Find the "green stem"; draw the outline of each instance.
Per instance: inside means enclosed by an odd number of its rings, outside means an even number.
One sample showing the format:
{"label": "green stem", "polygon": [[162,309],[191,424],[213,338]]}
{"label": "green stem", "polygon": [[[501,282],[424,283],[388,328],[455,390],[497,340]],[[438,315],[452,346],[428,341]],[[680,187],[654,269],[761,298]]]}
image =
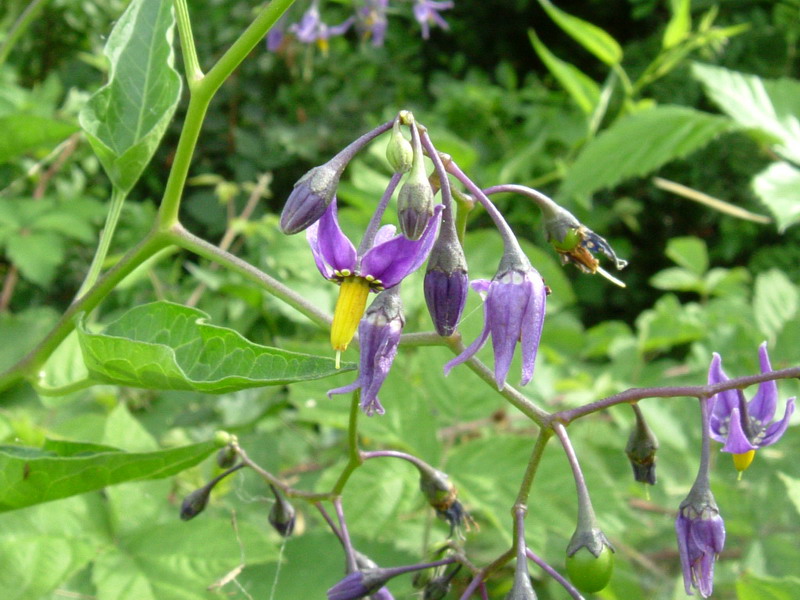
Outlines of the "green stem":
{"label": "green stem", "polygon": [[552,429],[542,429],[540,432],[530,458],[522,481],[519,490],[515,504],[515,511],[517,507],[526,506],[533,480],[537,471],[543,455],[546,446],[553,433]]}
{"label": "green stem", "polygon": [[34,378],[48,358],[75,327],[74,318],[78,313],[92,311],[114,288],[118,283],[146,260],[170,244],[169,239],[162,234],[152,232],[131,250],[113,267],[103,274],[91,288],[73,302],[46,337],[29,354],[0,376],[0,390],[4,390],[26,378]]}
{"label": "green stem", "polygon": [[33,20],[37,17],[39,13],[44,6],[46,0],[33,0],[24,10],[17,19],[7,35],[5,42],[0,50],[0,67],[4,64],[8,56],[20,38],[28,28]]}
{"label": "green stem", "polygon": [[76,296],[80,297],[95,284],[102,270],[121,212],[127,193],[114,186],[112,193],[109,210],[106,219],[105,225],[100,235],[99,243],[88,272]]}
{"label": "green stem", "polygon": [[[264,37],[287,8],[293,4],[294,0],[273,0],[264,8],[250,25],[225,53],[207,74],[190,86],[190,99],[183,127],[176,150],[172,166],[159,210],[157,227],[162,231],[168,230],[178,223],[179,208],[193,154],[208,107],[218,89],[250,52]],[[188,18],[188,11],[184,16],[179,12],[177,16],[183,44],[187,44],[191,34]]]}
{"label": "green stem", "polygon": [[313,322],[323,328],[329,328],[332,320],[331,316],[320,310],[301,295],[272,277],[243,260],[189,232],[179,224],[175,224],[166,234],[171,242],[179,246],[213,262],[218,263],[260,284],[267,292],[283,301],[303,314]]}
{"label": "green stem", "polygon": [[204,77],[203,73],[200,67],[194,41],[190,19],[186,0],[174,0],[174,5],[184,63],[185,72],[190,90]]}
{"label": "green stem", "polygon": [[348,462],[330,493],[335,496],[340,496],[347,482],[352,474],[364,461],[358,449],[357,428],[357,424],[360,407],[360,390],[356,389],[353,393],[350,410],[348,429]]}

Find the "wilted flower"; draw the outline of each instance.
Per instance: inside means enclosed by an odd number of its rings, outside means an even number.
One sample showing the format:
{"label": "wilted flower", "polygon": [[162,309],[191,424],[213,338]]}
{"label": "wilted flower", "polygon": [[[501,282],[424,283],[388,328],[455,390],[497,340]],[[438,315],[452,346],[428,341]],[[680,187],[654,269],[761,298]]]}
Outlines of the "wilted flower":
{"label": "wilted flower", "polygon": [[621,287],[625,287],[624,283],[612,276],[601,267],[598,260],[594,255],[599,252],[613,260],[617,271],[627,266],[627,261],[619,258],[606,240],[582,224],[570,212],[554,203],[548,207],[544,224],[547,238],[559,254],[563,264],[571,263],[585,273],[593,274],[598,273]]}
{"label": "wilted flower", "polygon": [[680,554],[686,594],[692,595],[692,588],[698,589],[703,598],[712,594],[714,565],[717,557],[723,548],[725,540],[725,527],[712,493],[707,486],[695,486],[680,506],[675,525]]}
{"label": "wilted flower", "polygon": [[206,507],[209,500],[212,487],[207,485],[195,490],[186,496],[182,502],[180,510],[180,518],[183,520],[191,520],[202,512]]}
{"label": "wilted flower", "polygon": [[416,0],[413,10],[415,18],[421,26],[423,39],[428,39],[430,35],[430,28],[431,24],[438,26],[446,31],[450,27],[439,12],[445,10],[452,9],[455,4],[451,1],[423,0]]}
{"label": "wilted flower", "polygon": [[[791,398],[787,400],[784,416],[780,421],[773,422],[778,397],[777,384],[774,380],[761,383],[751,401],[747,402],[741,390],[730,390],[718,393],[711,400],[713,406],[710,419],[710,427],[711,437],[724,444],[722,451],[732,453],[736,468],[741,472],[751,464],[756,449],[775,443],[785,432],[795,408],[795,399]],[[714,353],[709,370],[708,381],[710,385],[722,383],[729,380],[722,368],[722,360],[719,354]],[[765,342],[759,348],[759,354],[761,373],[772,371]]]}
{"label": "wilted flower", "polygon": [[518,251],[511,251],[504,254],[497,273],[491,282],[486,280],[476,280],[471,283],[474,290],[486,295],[484,303],[484,328],[480,336],[456,358],[448,362],[444,368],[446,374],[455,366],[464,362],[475,354],[485,344],[491,332],[495,361],[495,377],[499,390],[504,387],[517,342],[522,342],[522,385],[527,384],[532,377],[544,320],[547,289],[540,275],[530,264],[526,257]]}
{"label": "wilted flower", "polygon": [[633,470],[635,481],[655,485],[656,481],[655,465],[656,461],[656,452],[659,446],[658,440],[646,422],[638,404],[632,404],[636,419],[634,428],[629,437],[625,450]]}
{"label": "wilted flower", "polygon": [[323,216],[307,230],[307,237],[317,266],[322,276],[341,285],[331,330],[331,345],[338,354],[346,349],[354,334],[364,310],[369,292],[376,292],[393,287],[409,274],[419,268],[427,258],[436,236],[441,205],[437,206],[422,236],[417,240],[410,240],[403,236],[394,236],[395,228],[391,225],[384,226],[376,234],[373,247],[359,256],[356,249],[342,231],[338,223],[336,200],[334,199]]}
{"label": "wilted flower", "polygon": [[269,485],[275,498],[275,502],[272,507],[269,514],[268,519],[273,528],[283,537],[289,537],[293,533],[296,517],[296,512],[292,504],[286,500],[280,492],[272,485]]}
{"label": "wilted flower", "polygon": [[401,333],[405,322],[402,312],[402,304],[396,287],[379,294],[367,310],[358,327],[360,347],[359,375],[356,381],[346,386],[330,390],[327,395],[350,393],[361,387],[361,407],[368,416],[385,412],[377,396],[378,391],[387,376],[396,355]]}

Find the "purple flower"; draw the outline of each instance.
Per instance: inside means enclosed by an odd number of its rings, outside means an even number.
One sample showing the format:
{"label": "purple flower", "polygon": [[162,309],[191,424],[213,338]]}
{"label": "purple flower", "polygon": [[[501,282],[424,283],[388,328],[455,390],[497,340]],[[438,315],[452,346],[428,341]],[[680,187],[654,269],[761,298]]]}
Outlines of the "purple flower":
{"label": "purple flower", "polygon": [[449,25],[439,13],[441,11],[453,8],[454,4],[452,1],[422,0],[416,0],[413,10],[415,19],[418,21],[422,29],[422,35],[423,39],[428,39],[430,35],[430,24],[436,25],[445,30],[449,29]]}
{"label": "purple flower", "polygon": [[344,351],[352,338],[365,307],[368,293],[381,291],[393,287],[424,263],[436,238],[442,206],[437,206],[424,232],[418,240],[410,240],[402,235],[394,236],[395,228],[391,225],[382,226],[375,236],[373,245],[360,256],[338,224],[336,197],[335,196],[321,218],[307,229],[307,237],[318,269],[325,278],[338,283],[341,287],[331,331],[331,341],[333,348],[339,352]]}
{"label": "purple flower", "polygon": [[541,277],[522,254],[513,253],[504,255],[500,268],[492,281],[478,280],[471,282],[472,287],[481,294],[486,293],[484,305],[484,327],[480,336],[456,358],[448,362],[444,368],[446,374],[455,366],[464,362],[475,354],[485,344],[491,332],[495,363],[495,377],[499,390],[504,387],[517,342],[522,342],[522,385],[528,384],[533,375],[535,361],[544,321],[547,290]]}
{"label": "purple flower", "polygon": [[377,394],[389,371],[396,355],[401,333],[405,322],[403,318],[401,301],[396,288],[379,293],[358,325],[360,348],[360,361],[359,374],[356,381],[346,386],[330,390],[327,395],[350,393],[361,387],[361,408],[369,416],[376,414],[382,415],[385,411],[378,399]]}
{"label": "purple flower", "polygon": [[[775,380],[761,383],[751,401],[747,402],[741,390],[730,390],[718,393],[711,399],[713,406],[710,421],[711,437],[724,444],[722,451],[732,453],[734,457],[734,463],[739,471],[746,469],[752,460],[755,450],[776,443],[786,430],[795,407],[795,399],[791,398],[787,401],[783,420],[772,422],[775,415],[778,393]],[[708,381],[710,385],[722,383],[729,380],[722,368],[722,360],[719,354],[714,353],[709,370]],[[761,373],[772,371],[767,352],[766,342],[759,347]]]}
{"label": "purple flower", "polygon": [[364,5],[359,12],[361,25],[364,30],[365,37],[371,36],[373,45],[377,47],[383,45],[387,26],[387,20],[388,0],[366,0]]}
{"label": "purple flower", "polygon": [[370,591],[366,586],[364,574],[360,571],[356,571],[346,576],[327,591],[328,600],[354,600],[365,597]]}
{"label": "purple flower", "polygon": [[309,8],[304,14],[299,22],[291,26],[289,30],[294,33],[297,39],[303,43],[317,43],[324,52],[328,47],[328,39],[333,36],[344,34],[352,24],[354,20],[351,16],[340,24],[335,26],[330,26],[323,22],[321,18],[317,0],[314,0]]}
{"label": "purple flower", "polygon": [[692,588],[698,589],[704,598],[712,594],[713,584],[713,574],[716,558],[723,548],[725,540],[725,527],[712,493],[709,489],[701,487],[692,490],[685,500],[681,503],[675,525],[684,579],[686,594],[693,595]]}

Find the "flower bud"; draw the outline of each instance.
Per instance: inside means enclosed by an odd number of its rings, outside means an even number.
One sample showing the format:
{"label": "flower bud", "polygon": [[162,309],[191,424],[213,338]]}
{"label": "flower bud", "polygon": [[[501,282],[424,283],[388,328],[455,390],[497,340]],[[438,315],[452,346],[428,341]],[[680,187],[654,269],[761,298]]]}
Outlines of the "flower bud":
{"label": "flower bud", "polygon": [[300,178],[296,183],[284,206],[280,219],[281,230],[288,235],[294,234],[304,230],[317,221],[324,213],[334,196],[345,164],[336,157],[327,163],[313,168]]}
{"label": "flower bud", "polygon": [[724,545],[726,534],[724,523],[713,495],[708,486],[707,476],[699,477],[689,494],[680,505],[675,525],[686,593],[691,596],[693,588],[697,589],[704,598],[710,596],[713,590],[713,578],[715,562]]}
{"label": "flower bud", "polygon": [[393,170],[398,173],[406,173],[411,169],[413,162],[413,149],[410,143],[402,134],[400,128],[400,119],[398,118],[394,121],[386,151],[386,157]]}
{"label": "flower bud", "polygon": [[445,473],[431,467],[426,468],[419,468],[420,476],[420,488],[430,505],[438,511],[443,511],[449,508],[456,500],[457,493],[454,484],[449,480],[449,476]]}
{"label": "flower bud", "polygon": [[463,250],[457,238],[454,225],[448,218],[452,219],[452,212],[448,210],[443,219],[441,232],[431,251],[424,281],[424,293],[428,310],[438,335],[446,337],[454,333],[459,322],[465,305],[469,286],[467,265]]}
{"label": "flower bud", "polygon": [[632,466],[634,477],[637,482],[655,485],[656,481],[655,463],[656,459],[656,452],[659,446],[658,440],[645,421],[638,404],[632,404],[636,417],[636,422],[634,428],[629,437],[625,451]]}
{"label": "flower bud", "polygon": [[614,549],[602,531],[597,527],[585,528],[580,527],[575,531],[567,548],[566,570],[572,583],[580,590],[587,593],[597,592],[607,586],[613,572]]}
{"label": "flower bud", "polygon": [[423,594],[423,600],[441,600],[447,596],[451,588],[451,578],[446,575],[432,579],[425,587]]}
{"label": "flower bud", "polygon": [[269,485],[275,498],[275,502],[270,511],[268,519],[273,528],[283,537],[288,537],[292,534],[295,524],[295,519],[296,513],[293,505],[286,500],[273,485]]}
{"label": "flower bud", "polygon": [[191,520],[202,512],[207,506],[213,485],[207,485],[193,491],[185,497],[181,505],[180,512],[180,518],[185,521]]}
{"label": "flower bud", "polygon": [[414,143],[412,168],[398,194],[398,218],[401,230],[406,237],[412,240],[419,239],[433,214],[434,200],[434,192],[426,174],[422,149],[416,126],[412,125]]}

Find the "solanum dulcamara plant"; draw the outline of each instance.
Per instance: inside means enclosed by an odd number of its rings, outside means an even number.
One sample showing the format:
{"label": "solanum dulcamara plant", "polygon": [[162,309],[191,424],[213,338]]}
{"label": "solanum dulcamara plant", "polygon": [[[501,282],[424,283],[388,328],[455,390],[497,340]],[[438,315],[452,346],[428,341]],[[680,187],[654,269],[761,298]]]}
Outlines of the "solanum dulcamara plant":
{"label": "solanum dulcamara plant", "polygon": [[[710,483],[712,440],[722,443],[741,472],[749,466],[757,449],[780,442],[795,406],[794,399],[786,400],[782,419],[774,420],[780,400],[776,380],[800,376],[800,368],[772,371],[765,344],[758,349],[762,373],[731,379],[723,372],[721,354],[712,354],[706,385],[632,389],[572,409],[550,410],[524,393],[536,384],[536,364],[551,291],[491,196],[512,194],[540,210],[547,242],[563,264],[624,287],[621,271],[627,264],[601,236],[544,193],[512,182],[478,182],[437,147],[436,131],[409,110],[401,110],[301,177],[284,202],[278,226],[286,236],[304,236],[322,284],[338,290],[335,307],[315,306],[287,281],[280,281],[234,255],[190,233],[179,221],[180,200],[205,112],[216,91],[254,48],[278,49],[290,39],[327,48],[327,39],[355,28],[379,45],[383,40],[390,8],[409,6],[387,0],[366,0],[344,23],[325,24],[323,2],[311,0],[295,22],[283,16],[293,0],[275,0],[259,10],[251,25],[205,73],[195,51],[188,4],[133,0],[109,39],[109,58],[119,61],[136,37],[162,22],[164,78],[172,70],[171,30],[177,24],[190,100],[157,218],[150,233],[109,270],[102,267],[123,199],[142,170],[104,143],[98,124],[113,129],[119,112],[103,111],[109,98],[90,104],[81,121],[114,185],[114,203],[92,268],[74,302],[44,340],[0,378],[0,390],[24,381],[51,395],[98,383],[222,392],[262,385],[288,385],[300,381],[351,371],[352,382],[329,390],[330,402],[350,402],[345,464],[331,489],[321,492],[302,489],[258,464],[233,435],[219,433],[217,460],[223,472],[183,499],[179,516],[186,521],[202,514],[217,483],[246,468],[256,472],[274,499],[268,521],[282,537],[293,536],[299,510],[317,510],[330,529],[332,552],[342,552],[342,579],[329,582],[328,600],[390,599],[389,580],[412,574],[425,599],[446,598],[455,576],[468,579],[459,598],[488,598],[486,582],[513,561],[514,579],[507,600],[536,599],[531,570],[552,578],[575,600],[605,588],[613,574],[615,543],[604,532],[567,429],[578,420],[623,403],[632,406],[636,421],[625,449],[636,481],[654,486],[658,443],[638,404],[650,398],[696,397],[700,414],[694,421],[702,434],[697,473],[688,495],[676,508],[677,548],[687,594],[712,595],[715,564],[725,546],[724,509],[715,500]],[[389,411],[405,411],[402,401],[379,396],[398,355],[406,349],[433,345],[449,348],[454,357],[437,367],[445,383],[457,373],[471,370],[500,404],[509,403],[530,421],[535,432],[508,526],[512,533],[509,549],[488,563],[478,565],[465,541],[480,534],[479,524],[448,474],[409,452],[388,448],[365,451],[359,447],[359,415],[382,420]],[[179,247],[234,271],[302,313],[330,336],[330,356],[315,357],[251,344],[230,330],[211,332],[229,343],[214,355],[213,376],[180,371],[182,352],[203,354],[204,342],[182,344],[141,364],[135,361],[165,340],[147,338],[147,328],[117,326],[104,337],[89,330],[83,321],[126,276],[165,248]],[[437,516],[449,524],[449,535],[412,565],[379,565],[356,548],[349,533],[344,495],[354,484],[351,475],[366,461],[403,460],[418,471],[420,492]],[[526,520],[540,517],[529,507],[540,461],[553,437],[565,455],[575,483],[577,514],[562,566],[548,564],[525,532]],[[354,158],[377,140],[384,140],[390,176],[359,239],[348,238],[339,223],[338,185]],[[484,211],[503,244],[491,279],[470,279],[469,257],[463,248],[467,213]],[[64,387],[46,389],[40,374],[46,361],[73,330],[78,333],[89,376]],[[129,320],[178,322],[166,339],[196,325],[211,336],[201,314],[167,302],[134,308]],[[416,270],[425,270],[421,288],[402,291],[424,297],[430,317],[430,330],[407,331],[401,292]],[[442,13],[455,7],[450,1],[412,0],[412,13],[426,38],[433,27],[448,28]],[[483,328],[474,340],[463,341],[460,326],[469,294],[482,301]],[[358,365],[341,360],[351,343],[358,346]],[[491,337],[492,368],[478,357]],[[176,83],[174,104],[162,108],[169,120],[181,89]],[[756,395],[748,402],[742,389],[758,384]],[[521,373],[512,372],[513,357],[520,356]],[[23,486],[34,486],[36,481],[22,476]],[[192,464],[211,453],[211,445]],[[39,489],[37,498],[53,499]],[[152,10],[152,19],[138,18]]]}

